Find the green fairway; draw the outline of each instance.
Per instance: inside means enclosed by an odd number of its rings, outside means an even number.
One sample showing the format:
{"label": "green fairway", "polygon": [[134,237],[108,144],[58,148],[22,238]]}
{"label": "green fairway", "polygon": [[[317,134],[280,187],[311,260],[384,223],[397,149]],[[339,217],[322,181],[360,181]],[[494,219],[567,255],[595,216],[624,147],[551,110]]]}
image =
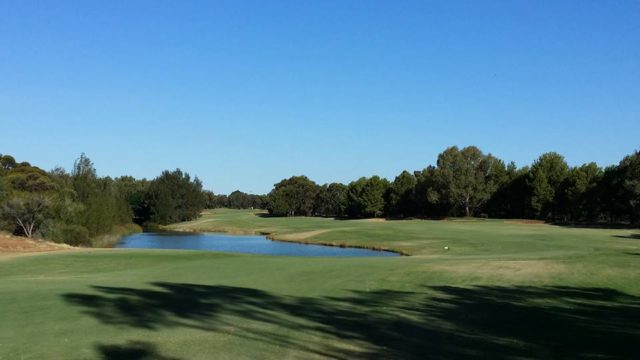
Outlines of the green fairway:
{"label": "green fairway", "polygon": [[0,359],[140,359],[373,358],[471,358],[509,359],[526,358],[636,358],[640,334],[640,235],[638,230],[581,229],[493,220],[397,221],[339,220],[316,218],[271,218],[252,211],[215,210],[192,222],[173,225],[172,229],[248,233],[269,233],[277,239],[386,248],[404,252],[413,256],[382,258],[305,258],[226,254],[209,252],[152,250],[92,250],[0,258]]}

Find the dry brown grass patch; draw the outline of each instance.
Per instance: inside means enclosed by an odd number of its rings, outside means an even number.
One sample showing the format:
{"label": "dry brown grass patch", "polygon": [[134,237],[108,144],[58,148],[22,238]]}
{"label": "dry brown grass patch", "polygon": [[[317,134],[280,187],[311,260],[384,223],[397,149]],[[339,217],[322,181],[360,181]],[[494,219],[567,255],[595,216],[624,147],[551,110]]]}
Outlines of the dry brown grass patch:
{"label": "dry brown grass patch", "polygon": [[278,235],[278,239],[287,240],[298,240],[310,238],[318,235],[334,230],[332,229],[325,229],[323,230],[318,230],[302,232]]}
{"label": "dry brown grass patch", "polygon": [[535,225],[544,224],[546,223],[542,220],[537,220],[523,219],[521,220],[513,220],[505,221],[505,223],[520,224],[533,224]]}
{"label": "dry brown grass patch", "polygon": [[58,244],[38,239],[32,239],[3,234],[0,234],[0,254],[7,253],[20,253],[43,252],[53,251],[70,250],[75,248],[71,246],[63,244]]}

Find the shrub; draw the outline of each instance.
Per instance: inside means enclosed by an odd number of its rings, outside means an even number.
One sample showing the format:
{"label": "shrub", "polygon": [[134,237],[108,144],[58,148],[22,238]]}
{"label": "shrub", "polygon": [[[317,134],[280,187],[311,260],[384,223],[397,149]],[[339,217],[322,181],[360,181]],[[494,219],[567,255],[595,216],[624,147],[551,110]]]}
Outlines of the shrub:
{"label": "shrub", "polygon": [[88,229],[82,226],[78,225],[60,224],[56,224],[53,228],[51,232],[51,239],[55,241],[55,242],[64,243],[74,246],[91,246]]}

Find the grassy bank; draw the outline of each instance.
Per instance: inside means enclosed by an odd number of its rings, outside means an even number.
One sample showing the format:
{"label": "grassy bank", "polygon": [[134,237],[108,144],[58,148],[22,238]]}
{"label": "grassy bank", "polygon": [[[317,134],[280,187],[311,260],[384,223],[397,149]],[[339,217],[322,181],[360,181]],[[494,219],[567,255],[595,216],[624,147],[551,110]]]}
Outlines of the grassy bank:
{"label": "grassy bank", "polygon": [[387,258],[307,258],[242,255],[187,251],[94,250],[23,257],[0,262],[0,359],[27,358],[106,359],[371,358],[490,358],[494,359],[557,358],[635,358],[640,329],[640,247],[637,230],[577,229],[491,220],[371,222],[307,218],[269,218],[247,211],[216,210],[193,222],[174,225],[172,229],[268,233],[283,239],[383,246],[409,252],[414,256]]}
{"label": "grassy bank", "polygon": [[107,234],[100,235],[90,239],[91,246],[95,248],[111,248],[115,246],[122,237],[132,234],[142,232],[143,228],[136,224],[132,223],[131,224],[119,225],[113,227],[111,231]]}

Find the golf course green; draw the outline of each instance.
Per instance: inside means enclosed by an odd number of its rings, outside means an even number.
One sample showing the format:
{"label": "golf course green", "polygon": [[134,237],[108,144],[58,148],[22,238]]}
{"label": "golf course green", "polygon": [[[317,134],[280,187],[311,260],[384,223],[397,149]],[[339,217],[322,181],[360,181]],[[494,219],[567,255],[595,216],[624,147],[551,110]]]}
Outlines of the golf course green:
{"label": "golf course green", "polygon": [[637,358],[640,332],[640,230],[575,228],[496,219],[398,220],[341,220],[326,218],[273,218],[258,210],[208,210],[198,220],[169,226],[170,230],[268,234],[278,240],[397,250],[410,256],[361,258],[292,257],[175,250],[85,249],[0,258],[0,359],[295,359],[323,358],[464,359]]}

